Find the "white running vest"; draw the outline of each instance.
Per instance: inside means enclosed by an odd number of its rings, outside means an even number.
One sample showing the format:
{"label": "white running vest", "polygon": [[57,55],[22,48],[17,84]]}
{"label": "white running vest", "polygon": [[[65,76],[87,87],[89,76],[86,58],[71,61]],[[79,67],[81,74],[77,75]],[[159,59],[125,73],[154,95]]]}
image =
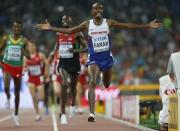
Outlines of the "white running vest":
{"label": "white running vest", "polygon": [[90,37],[92,41],[92,47],[95,53],[107,51],[111,50],[110,49],[110,44],[109,35],[108,37],[109,33],[109,29],[108,25],[105,18],[104,20],[103,18],[102,24],[100,25],[95,25],[93,19],[89,20],[89,27],[88,34]]}

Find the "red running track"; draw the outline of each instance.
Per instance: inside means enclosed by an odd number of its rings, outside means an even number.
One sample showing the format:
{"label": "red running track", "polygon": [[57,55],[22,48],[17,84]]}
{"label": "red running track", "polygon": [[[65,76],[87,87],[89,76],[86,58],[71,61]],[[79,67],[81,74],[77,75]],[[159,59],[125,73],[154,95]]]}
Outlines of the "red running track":
{"label": "red running track", "polygon": [[68,120],[68,125],[61,125],[59,121],[58,114],[54,115],[56,116],[55,119],[54,123],[58,124],[57,125],[57,127],[55,126],[53,126],[53,121],[51,112],[48,116],[42,115],[42,120],[37,122],[35,120],[34,122],[35,114],[33,110],[20,110],[20,114],[19,117],[21,126],[20,127],[16,127],[11,117],[11,111],[9,111],[1,109],[0,112],[0,131],[56,131],[57,128],[58,130],[59,131],[139,131],[139,129],[135,129],[111,120],[106,119],[102,117],[98,117],[96,118],[96,122],[93,123],[87,122],[88,114],[78,115],[76,115],[72,118]]}

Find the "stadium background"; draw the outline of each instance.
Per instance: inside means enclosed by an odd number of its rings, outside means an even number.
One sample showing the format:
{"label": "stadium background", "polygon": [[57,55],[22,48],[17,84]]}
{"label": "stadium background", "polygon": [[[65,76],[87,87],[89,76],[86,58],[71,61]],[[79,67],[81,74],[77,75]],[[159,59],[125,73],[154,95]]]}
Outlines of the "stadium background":
{"label": "stadium background", "polygon": [[[173,52],[179,51],[180,47],[180,4],[179,0],[110,0],[98,0],[104,5],[104,17],[115,19],[122,22],[147,23],[155,18],[159,21],[163,22],[164,27],[156,30],[118,30],[112,29],[111,35],[113,42],[112,50],[115,60],[113,71],[112,83],[116,85],[131,85],[148,84],[153,83],[158,84],[159,77],[163,76],[166,72],[167,65],[170,54]],[[33,0],[28,1],[20,0],[16,1],[12,0],[0,0],[0,36],[1,36],[10,32],[12,22],[16,19],[22,19],[24,26],[24,35],[30,40],[35,42],[39,49],[41,51],[48,55],[53,48],[55,43],[55,33],[51,32],[45,32],[37,31],[34,27],[35,24],[43,22],[47,18],[54,26],[61,26],[61,18],[64,14],[68,14],[73,17],[74,23],[72,24],[76,25],[85,20],[91,18],[90,11],[92,3],[97,2],[93,0],[89,1],[81,0]],[[2,75],[1,78],[0,92],[3,92],[2,79]],[[2,103],[4,100],[0,99]],[[28,99],[30,99],[29,95]],[[24,104],[26,104],[25,100]]]}
{"label": "stadium background", "polygon": [[[128,84],[137,83],[145,83],[158,82],[158,78],[166,73],[167,62],[171,52],[174,52],[179,49],[180,33],[180,18],[178,17],[180,14],[180,2],[176,0],[116,0],[108,1],[110,0],[99,0],[99,2],[102,2],[104,6],[104,16],[108,18],[112,18],[124,22],[147,23],[151,20],[156,19],[163,22],[165,27],[157,30],[113,30],[111,36],[112,36],[113,44],[112,51],[115,59],[114,72],[113,82],[118,83]],[[43,22],[47,18],[53,25],[60,26],[61,24],[61,17],[64,13],[68,14],[72,16],[74,21],[74,25],[81,24],[79,23],[90,18],[90,12],[91,4],[96,1],[72,0],[34,0],[28,1],[20,0],[16,1],[12,0],[0,0],[0,17],[1,35],[4,29],[5,34],[9,32],[13,20],[18,19],[22,19],[24,26],[24,34],[31,40],[35,42],[39,46],[39,50],[45,52],[47,55],[53,47],[55,43],[55,33],[39,32],[32,27],[37,23]],[[132,79],[131,77],[135,78],[137,79]]]}

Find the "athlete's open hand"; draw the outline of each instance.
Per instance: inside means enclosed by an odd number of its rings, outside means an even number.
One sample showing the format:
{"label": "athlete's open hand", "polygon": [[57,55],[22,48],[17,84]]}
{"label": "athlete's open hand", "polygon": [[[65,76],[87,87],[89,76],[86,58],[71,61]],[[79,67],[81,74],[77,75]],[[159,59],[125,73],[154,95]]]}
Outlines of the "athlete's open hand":
{"label": "athlete's open hand", "polygon": [[50,30],[51,28],[51,26],[47,19],[46,18],[45,23],[41,24],[36,24],[35,27],[36,29],[41,30]]}
{"label": "athlete's open hand", "polygon": [[156,18],[155,20],[153,20],[149,23],[149,27],[152,28],[159,28],[163,25],[162,24],[161,22],[157,22]]}

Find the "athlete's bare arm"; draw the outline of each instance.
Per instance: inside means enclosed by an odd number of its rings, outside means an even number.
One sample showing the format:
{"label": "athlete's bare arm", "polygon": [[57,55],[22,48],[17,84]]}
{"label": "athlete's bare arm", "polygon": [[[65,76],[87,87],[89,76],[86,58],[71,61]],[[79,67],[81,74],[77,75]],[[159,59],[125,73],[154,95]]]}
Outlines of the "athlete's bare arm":
{"label": "athlete's bare arm", "polygon": [[47,60],[45,55],[43,53],[39,52],[39,55],[45,65],[45,71],[44,76],[47,77],[49,76],[49,67],[48,60]]}
{"label": "athlete's bare arm", "polygon": [[58,47],[59,49],[58,43],[56,43],[54,48],[53,51],[53,57],[55,54],[56,53],[58,52]]}
{"label": "athlete's bare arm", "polygon": [[25,71],[26,72],[28,69],[27,58],[25,57],[23,57],[23,75]]}
{"label": "athlete's bare arm", "polygon": [[81,32],[79,33],[78,33],[76,37],[77,41],[82,47],[79,49],[75,49],[74,52],[80,52],[78,53],[83,52],[87,52],[88,51],[87,44],[87,43],[84,36],[82,32]]}
{"label": "athlete's bare arm", "polygon": [[152,21],[147,24],[141,24],[127,23],[122,23],[115,20],[109,19],[107,19],[107,24],[108,22],[109,27],[113,27],[123,29],[132,29],[147,28],[158,28],[162,26],[162,23],[158,22],[155,20]]}
{"label": "athlete's bare arm", "polygon": [[74,33],[80,32],[88,29],[88,21],[85,21],[80,24],[80,25],[70,28],[59,28],[51,26],[49,22],[46,21],[44,24],[38,24],[34,27],[40,30],[48,30],[57,32],[69,34]]}
{"label": "athlete's bare arm", "polygon": [[29,41],[25,38],[24,40],[25,44],[23,48],[22,49],[23,54],[25,55],[27,59],[31,59],[30,53],[29,53],[28,49],[28,45],[27,45]]}
{"label": "athlete's bare arm", "polygon": [[52,52],[50,54],[48,58],[49,63],[53,63],[52,62],[54,58],[54,56],[57,52],[58,54],[58,49],[59,47],[57,42],[58,42],[58,36],[57,38],[56,42],[57,41],[54,48]]}
{"label": "athlete's bare arm", "polygon": [[7,37],[8,36],[4,36],[1,43],[0,44],[0,53],[1,55],[6,45]]}

